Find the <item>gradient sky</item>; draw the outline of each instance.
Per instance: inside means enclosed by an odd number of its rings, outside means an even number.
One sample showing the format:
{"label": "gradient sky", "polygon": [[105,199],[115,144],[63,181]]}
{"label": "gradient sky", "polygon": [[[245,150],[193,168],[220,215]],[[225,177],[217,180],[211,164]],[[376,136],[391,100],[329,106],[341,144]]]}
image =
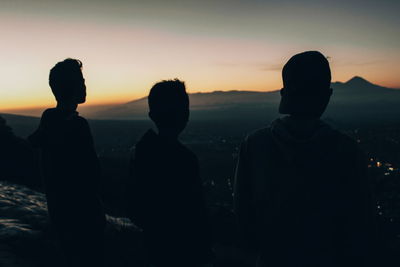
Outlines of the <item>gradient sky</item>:
{"label": "gradient sky", "polygon": [[281,68],[293,54],[307,50],[318,50],[328,56],[331,64],[334,81],[346,81],[357,74],[374,83],[389,87],[400,88],[400,70],[398,66],[400,59],[400,1],[354,1],[278,0],[268,1],[256,0],[172,1],[162,0],[128,1],[116,0],[112,1],[0,0],[0,74],[0,109],[54,105],[54,100],[48,86],[48,71],[55,63],[69,57],[80,59],[84,65],[83,69],[88,89],[88,104],[126,102],[146,95],[152,84],[162,79],[179,78],[185,81],[189,92],[224,90],[275,90],[281,87]]}

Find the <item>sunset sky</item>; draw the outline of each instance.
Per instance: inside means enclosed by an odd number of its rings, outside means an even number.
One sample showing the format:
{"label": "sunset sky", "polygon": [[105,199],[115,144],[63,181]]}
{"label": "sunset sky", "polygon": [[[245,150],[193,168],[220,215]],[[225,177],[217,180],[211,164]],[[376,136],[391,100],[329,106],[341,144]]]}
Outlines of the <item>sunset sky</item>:
{"label": "sunset sky", "polygon": [[0,110],[5,109],[53,105],[54,101],[48,86],[48,71],[57,62],[69,57],[80,59],[84,65],[83,69],[88,90],[88,104],[126,102],[146,95],[152,84],[162,79],[178,78],[185,81],[189,92],[224,90],[275,90],[281,87],[281,67],[293,54],[307,50],[318,50],[328,56],[331,64],[334,81],[345,81],[356,75],[361,76],[374,83],[389,87],[400,88],[400,1],[357,1],[275,0],[271,1],[255,0],[174,1],[162,0],[126,1],[118,0],[108,1],[104,0],[94,1],[72,0],[67,1],[43,0],[0,0],[0,74]]}

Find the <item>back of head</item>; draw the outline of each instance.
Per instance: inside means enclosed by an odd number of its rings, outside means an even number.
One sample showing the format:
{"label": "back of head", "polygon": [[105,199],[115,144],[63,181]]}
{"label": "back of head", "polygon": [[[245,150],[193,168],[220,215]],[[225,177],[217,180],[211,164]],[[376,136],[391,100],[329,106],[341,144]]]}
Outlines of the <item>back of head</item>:
{"label": "back of head", "polygon": [[82,65],[81,61],[74,59],[68,58],[63,61],[57,63],[50,71],[49,80],[49,84],[55,97],[59,101],[65,101],[69,102],[71,101],[79,103],[83,103],[86,95],[84,81],[81,69]]}
{"label": "back of head", "polygon": [[174,129],[177,131],[182,131],[187,123],[189,115],[189,101],[184,82],[177,79],[172,80],[164,80],[154,85],[151,89],[148,98],[148,102],[150,111],[149,114],[151,118],[156,124],[158,128],[165,128]]}
{"label": "back of head", "polygon": [[281,92],[282,97],[279,109],[280,114],[288,114],[296,116],[309,117],[320,117],[325,110],[330,98],[332,92],[330,88],[331,75],[329,63],[325,57],[318,51],[307,51],[293,56],[285,65],[282,71],[283,84],[284,86]]}

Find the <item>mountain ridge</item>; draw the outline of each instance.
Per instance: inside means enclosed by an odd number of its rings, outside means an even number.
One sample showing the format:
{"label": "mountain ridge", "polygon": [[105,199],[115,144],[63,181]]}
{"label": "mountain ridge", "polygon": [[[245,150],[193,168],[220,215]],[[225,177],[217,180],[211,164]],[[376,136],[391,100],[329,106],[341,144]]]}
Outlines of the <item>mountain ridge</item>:
{"label": "mountain ridge", "polygon": [[[276,116],[278,115],[277,110],[280,99],[280,95],[279,90],[269,91],[246,91],[238,90],[222,91],[219,90],[210,92],[197,92],[189,94],[193,119],[206,118],[208,113],[211,118],[224,118],[229,117],[229,114],[236,114],[257,116],[257,112],[267,112]],[[328,108],[328,111],[337,109],[337,105],[345,109],[349,109],[352,107],[363,106],[362,109],[366,109],[366,105],[376,106],[377,102],[381,101],[386,103],[390,102],[390,106],[394,105],[393,100],[400,101],[400,91],[393,88],[388,88],[376,85],[359,76],[355,76],[345,82],[334,82],[330,84],[333,89],[332,102]],[[97,118],[120,119],[124,120],[135,119],[147,119],[147,97],[143,97],[123,104],[114,106],[107,109],[91,115]]]}
{"label": "mountain ridge", "polygon": [[[356,75],[351,78],[345,82],[336,81],[331,83],[332,86],[336,85],[357,86],[375,86],[381,88],[393,90],[400,90],[400,88],[393,88],[381,86],[373,83],[360,76]],[[243,90],[228,90],[224,91],[220,90],[215,90],[207,92],[197,92],[189,93],[189,95],[200,95],[198,96],[212,94],[217,95],[221,94],[222,95],[230,94],[247,93],[260,93],[262,94],[275,93],[280,91],[280,89],[275,89],[277,90],[265,91]],[[121,105],[133,103],[138,101],[142,101],[147,99],[147,96],[129,101]]]}
{"label": "mountain ridge", "polygon": [[[189,94],[191,106],[191,117],[195,119],[202,118],[202,119],[227,118],[237,116],[260,116],[259,113],[268,113],[270,117],[279,115],[277,111],[280,99],[280,95],[279,90],[266,91],[231,90],[227,91],[216,90],[211,92],[195,92]],[[390,113],[388,110],[397,114],[397,110],[400,110],[397,106],[400,101],[400,89],[389,88],[374,84],[359,76],[355,76],[345,82],[332,82],[333,94],[327,112],[328,116],[335,116],[340,113],[343,117],[344,110],[351,110],[355,108],[359,112],[371,113],[371,110],[378,109],[376,114],[385,113]],[[95,108],[88,106],[79,107],[80,113],[84,116],[91,119],[112,120],[127,120],[148,119],[147,115],[148,111],[147,96],[121,104],[100,106]],[[44,109],[39,109],[36,111],[23,114],[21,115],[36,116],[40,116]],[[343,111],[338,110],[339,106]]]}

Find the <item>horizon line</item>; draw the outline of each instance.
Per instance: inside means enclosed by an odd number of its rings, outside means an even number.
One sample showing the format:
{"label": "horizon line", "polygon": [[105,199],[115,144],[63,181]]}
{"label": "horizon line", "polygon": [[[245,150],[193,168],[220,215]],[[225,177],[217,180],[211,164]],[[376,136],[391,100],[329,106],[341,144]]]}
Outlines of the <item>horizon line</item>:
{"label": "horizon line", "polygon": [[[128,101],[118,101],[106,102],[108,101],[103,102],[89,103],[80,104],[80,108],[99,107],[104,106],[121,105],[126,104],[137,101],[147,98],[147,94],[145,96],[134,98]],[[227,90],[220,90],[198,91],[188,92],[189,95],[198,94],[208,94],[222,92],[250,92],[269,93],[276,92],[281,89],[265,90],[248,90],[232,89]],[[16,111],[30,111],[44,109],[52,107],[50,106],[55,106],[55,101],[54,104],[44,105],[40,105],[20,107],[0,109],[0,113]],[[341,84],[345,84],[356,78],[359,78],[373,85],[395,90],[400,90],[400,86],[396,87],[387,87],[383,86],[373,83],[358,75],[356,75],[344,82],[340,81],[334,81],[330,84],[340,83]]]}

